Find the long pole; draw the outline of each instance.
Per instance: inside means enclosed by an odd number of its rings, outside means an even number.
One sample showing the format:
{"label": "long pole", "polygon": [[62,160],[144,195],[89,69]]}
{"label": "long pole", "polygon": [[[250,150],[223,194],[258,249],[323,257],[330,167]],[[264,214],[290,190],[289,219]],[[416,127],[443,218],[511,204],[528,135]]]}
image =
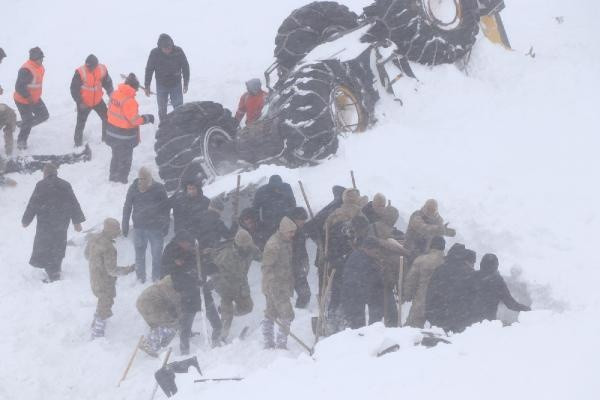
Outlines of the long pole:
{"label": "long pole", "polygon": [[404,264],[404,257],[400,255],[399,264],[399,275],[397,285],[398,285],[397,289],[398,295],[398,316],[397,314],[398,321],[397,323],[398,327],[402,327],[402,308],[403,286]]}
{"label": "long pole", "polygon": [[302,181],[299,180],[298,183],[300,187],[303,198],[307,207],[307,209],[311,219],[315,218],[314,217],[314,214],[311,208],[309,201],[305,192],[304,187]]}
{"label": "long pole", "polygon": [[238,174],[237,177],[236,187],[234,203],[234,221],[236,220],[239,215],[239,198],[241,182],[241,175]]}
{"label": "long pole", "polygon": [[[201,302],[201,308],[200,312],[203,326],[203,333],[205,338],[205,342],[208,346],[210,343],[208,336],[208,326],[206,314],[206,302],[204,298]],[[200,247],[197,239],[195,242],[195,251],[197,267],[200,282],[203,278],[202,264],[201,261]],[[201,287],[202,295],[203,293],[204,287]]]}
{"label": "long pole", "polygon": [[117,387],[119,387],[121,383],[125,380],[134,360],[136,356],[143,339],[143,334],[139,339],[137,343],[133,353],[131,356],[127,366],[122,376],[117,385]]}
{"label": "long pole", "polygon": [[352,183],[354,189],[357,189],[356,181],[355,180],[354,171],[352,170],[350,171]]}
{"label": "long pole", "polygon": [[[162,366],[164,368],[168,362],[172,349],[173,348],[169,347],[165,357],[163,361]],[[155,382],[154,388],[152,394],[150,398],[150,400],[153,400],[155,396],[158,389],[158,382]]]}

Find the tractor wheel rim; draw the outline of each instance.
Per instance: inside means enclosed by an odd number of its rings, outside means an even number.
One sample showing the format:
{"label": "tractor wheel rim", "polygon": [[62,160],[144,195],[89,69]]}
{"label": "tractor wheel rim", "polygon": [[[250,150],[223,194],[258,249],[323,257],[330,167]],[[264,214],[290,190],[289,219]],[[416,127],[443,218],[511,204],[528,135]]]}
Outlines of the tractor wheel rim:
{"label": "tractor wheel rim", "polygon": [[358,100],[354,94],[344,85],[337,85],[331,93],[330,106],[332,112],[332,116],[338,133],[356,133],[364,130],[364,116]]}
{"label": "tractor wheel rim", "polygon": [[460,25],[462,21],[462,8],[460,0],[422,0],[422,5],[426,16],[430,23],[444,30],[450,30],[454,29]]}
{"label": "tractor wheel rim", "polygon": [[220,127],[211,127],[206,132],[203,145],[205,158],[206,172],[214,177],[219,175],[217,166],[219,159],[215,157],[218,149],[222,146],[223,143],[234,141],[233,140],[232,136],[226,131]]}

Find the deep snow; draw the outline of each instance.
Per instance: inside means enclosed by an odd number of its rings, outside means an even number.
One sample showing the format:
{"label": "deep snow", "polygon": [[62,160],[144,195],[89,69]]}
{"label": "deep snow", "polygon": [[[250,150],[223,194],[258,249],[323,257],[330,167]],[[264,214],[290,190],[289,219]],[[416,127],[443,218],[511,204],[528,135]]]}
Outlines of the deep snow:
{"label": "deep snow", "polygon": [[[600,223],[595,203],[599,197],[598,124],[600,46],[594,17],[600,15],[600,5],[591,0],[508,0],[503,16],[515,52],[508,52],[481,39],[477,43],[466,75],[452,66],[414,67],[420,83],[402,82],[404,107],[384,96],[378,106],[378,123],[371,131],[344,139],[337,156],[317,167],[294,170],[265,166],[241,177],[247,183],[277,171],[292,184],[301,203],[297,179],[303,180],[314,210],[328,203],[332,184],[350,184],[349,169],[355,170],[359,188],[368,196],[382,190],[401,211],[404,220],[430,196],[440,199],[442,215],[458,230],[458,240],[482,253],[497,252],[503,273],[518,265],[532,288],[535,312],[520,315],[521,323],[504,329],[499,323],[484,323],[451,338],[453,343],[428,350],[409,346],[414,330],[383,330],[379,324],[359,332],[345,332],[320,343],[314,362],[293,342],[289,353],[262,351],[258,326],[264,305],[258,264],[251,267],[251,282],[256,309],[250,316],[234,321],[234,334],[249,324],[252,333],[246,341],[211,351],[200,337],[193,342],[206,377],[245,376],[243,383],[192,384],[193,375],[177,377],[181,398],[326,398],[391,398],[406,397],[596,399],[600,390],[597,374],[600,300],[598,263],[594,256]],[[76,113],[67,88],[74,70],[93,51],[106,65],[117,83],[119,73],[134,71],[141,77],[147,56],[160,32],[168,32],[187,53],[193,74],[187,100],[214,100],[234,109],[246,79],[260,75],[272,61],[273,42],[278,24],[303,1],[257,2],[233,1],[106,1],[100,9],[74,2],[3,0],[0,45],[9,55],[0,67],[0,83],[6,90],[0,101],[12,104],[12,88],[17,71],[32,46],[39,45],[47,55],[44,97],[52,118],[32,132],[28,153],[62,153],[71,151]],[[29,176],[17,175],[18,188],[0,190],[0,258],[2,262],[0,316],[0,399],[128,399],[149,397],[153,386],[152,374],[161,362],[140,354],[122,387],[115,387],[137,339],[147,328],[133,305],[141,289],[132,276],[121,279],[106,339],[89,342],[89,326],[95,307],[82,247],[69,247],[63,267],[65,280],[51,285],[40,284],[41,273],[27,266],[34,230],[20,227],[20,218],[40,172]],[[60,175],[71,182],[88,219],[84,228],[92,227],[108,216],[120,218],[126,187],[107,183],[108,148],[99,142],[99,120],[92,114],[85,132],[95,154],[91,163],[60,168]],[[140,165],[153,165],[153,126],[142,127],[143,143],[134,151],[134,172]],[[308,311],[298,311],[292,330],[312,343]],[[401,351],[378,359],[372,355],[391,340],[403,344]],[[131,241],[121,238],[119,258],[122,264],[133,262]],[[234,186],[234,177],[224,177],[206,189],[211,195]],[[156,112],[155,100],[139,96],[141,112]],[[357,12],[368,0],[353,0],[344,2]],[[533,45],[536,58],[524,56]]]}

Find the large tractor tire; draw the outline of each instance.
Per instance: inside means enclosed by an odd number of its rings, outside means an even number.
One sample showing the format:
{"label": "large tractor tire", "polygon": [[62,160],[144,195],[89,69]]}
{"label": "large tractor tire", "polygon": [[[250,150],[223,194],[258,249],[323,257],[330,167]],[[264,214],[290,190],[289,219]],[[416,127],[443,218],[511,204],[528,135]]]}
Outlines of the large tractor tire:
{"label": "large tractor tire", "polygon": [[166,190],[170,192],[178,189],[182,179],[199,178],[205,180],[209,180],[222,173],[219,171],[221,163],[232,163],[236,160],[228,160],[235,154],[233,144],[236,134],[235,121],[229,110],[214,102],[203,101],[184,104],[173,111],[162,121],[156,135],[155,151],[159,174],[165,183]]}
{"label": "large tractor tire", "polygon": [[374,77],[368,64],[369,54],[367,52],[353,62],[343,63],[337,60],[331,60],[303,65],[290,76],[283,84],[277,95],[270,102],[269,109],[276,114],[272,116],[278,120],[278,131],[284,142],[282,158],[289,167],[314,164],[337,152],[339,134],[358,132],[363,132],[372,121],[374,106],[378,96],[373,86]]}
{"label": "large tractor tire", "polygon": [[315,1],[293,11],[283,22],[277,32],[274,55],[284,72],[291,70],[302,58],[314,48],[335,34],[358,27],[358,16],[347,7],[333,1]]}
{"label": "large tractor tire", "polygon": [[368,41],[381,41],[388,39],[394,42],[398,47],[398,52],[406,56],[409,60],[426,65],[436,65],[455,62],[467,54],[475,42],[479,27],[479,8],[477,0],[375,0],[375,3],[363,9],[366,17],[376,21],[375,25],[366,35],[364,39]]}

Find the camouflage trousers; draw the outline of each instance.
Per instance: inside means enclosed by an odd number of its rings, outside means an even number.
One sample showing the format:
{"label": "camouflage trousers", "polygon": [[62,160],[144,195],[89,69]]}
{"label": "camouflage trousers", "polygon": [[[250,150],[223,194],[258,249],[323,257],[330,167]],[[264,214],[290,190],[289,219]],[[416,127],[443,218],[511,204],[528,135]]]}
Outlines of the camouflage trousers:
{"label": "camouflage trousers", "polygon": [[265,293],[266,301],[266,309],[264,314],[266,319],[271,320],[279,319],[280,320],[292,321],[295,316],[291,301],[291,295],[289,290],[278,288],[271,288]]}
{"label": "camouflage trousers", "polygon": [[13,138],[13,134],[16,128],[16,115],[14,111],[9,107],[5,104],[0,104],[0,129],[3,129],[4,133],[5,149],[6,154],[8,155],[12,154],[14,140]]}
{"label": "camouflage trousers", "polygon": [[113,315],[112,311],[112,307],[114,303],[114,298],[111,296],[98,296],[98,300],[96,310],[96,314],[100,319],[104,320],[109,318]]}
{"label": "camouflage trousers", "polygon": [[229,334],[229,333],[234,315],[239,316],[245,315],[251,312],[253,308],[253,303],[252,299],[248,293],[241,293],[236,296],[221,296],[220,310],[221,314],[221,320],[223,325],[222,338],[226,338]]}

